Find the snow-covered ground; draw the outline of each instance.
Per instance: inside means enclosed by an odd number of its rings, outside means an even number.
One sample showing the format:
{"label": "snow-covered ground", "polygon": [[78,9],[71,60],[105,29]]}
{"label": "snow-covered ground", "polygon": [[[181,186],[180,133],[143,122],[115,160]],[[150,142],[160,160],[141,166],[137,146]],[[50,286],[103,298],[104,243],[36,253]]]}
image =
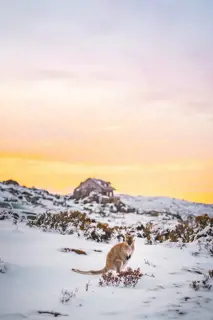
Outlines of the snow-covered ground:
{"label": "snow-covered ground", "polygon": [[201,215],[205,213],[213,216],[213,204],[209,204],[197,203],[174,198],[164,197],[154,197],[140,196],[136,196],[122,195],[121,193],[120,197],[123,202],[137,209],[142,213],[152,211],[164,212],[168,212],[174,214],[179,214],[184,217],[188,215]]}
{"label": "snow-covered ground", "polygon": [[[198,250],[194,242],[181,249],[177,245],[171,244],[145,245],[143,239],[136,238],[135,251],[129,263],[134,270],[139,266],[144,274],[135,288],[98,287],[99,276],[90,276],[73,273],[70,268],[89,269],[99,269],[104,266],[106,253],[114,243],[113,241],[109,244],[97,243],[80,238],[74,235],[62,235],[55,233],[45,233],[38,229],[29,228],[23,224],[19,224],[18,229],[8,221],[0,221],[0,258],[6,263],[7,273],[0,273],[0,319],[5,320],[34,319],[50,319],[54,316],[37,314],[37,310],[53,311],[68,315],[68,317],[58,317],[62,319],[109,319],[109,316],[119,320],[140,319],[183,319],[194,320],[202,318],[206,320],[213,320],[213,289],[209,291],[202,289],[196,291],[189,286],[192,281],[203,279],[203,275],[186,271],[195,268],[207,275],[209,269],[213,269],[212,257],[202,251],[198,256],[191,254]],[[62,289],[72,291],[79,289],[75,296],[66,304],[62,304],[60,298]],[[87,255],[77,255],[73,253],[62,253],[59,249],[63,247],[70,247],[86,251]],[[87,292],[86,284],[91,281]],[[145,260],[149,261],[152,265],[146,264]],[[93,249],[103,250],[98,253]]]}

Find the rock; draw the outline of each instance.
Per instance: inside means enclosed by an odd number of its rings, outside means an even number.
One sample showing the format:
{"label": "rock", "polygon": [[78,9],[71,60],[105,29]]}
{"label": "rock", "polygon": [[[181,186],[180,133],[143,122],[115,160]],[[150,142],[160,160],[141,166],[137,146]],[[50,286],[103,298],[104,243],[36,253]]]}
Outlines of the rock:
{"label": "rock", "polygon": [[7,185],[21,186],[19,184],[19,183],[14,180],[10,179],[9,180],[3,181],[2,184]]}
{"label": "rock", "polygon": [[77,249],[67,248],[63,248],[59,250],[62,252],[74,252],[79,255],[87,255],[87,253],[85,251]]}

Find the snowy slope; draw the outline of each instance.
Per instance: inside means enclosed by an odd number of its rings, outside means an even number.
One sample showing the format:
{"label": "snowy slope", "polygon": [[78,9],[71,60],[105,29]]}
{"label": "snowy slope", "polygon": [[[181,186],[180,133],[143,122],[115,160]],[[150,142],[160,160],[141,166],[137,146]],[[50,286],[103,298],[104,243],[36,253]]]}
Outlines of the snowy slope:
{"label": "snowy slope", "polygon": [[122,195],[121,193],[120,197],[122,201],[135,208],[139,210],[139,213],[143,213],[151,211],[168,212],[173,214],[188,215],[200,215],[205,213],[209,215],[213,216],[213,203],[212,205],[200,203],[191,202],[183,200],[173,198],[165,197],[154,197],[136,196]]}
{"label": "snowy slope", "polygon": [[[71,195],[59,195],[50,193],[46,190],[10,185],[5,185],[0,182],[0,200],[17,201],[27,205],[31,205],[40,209],[41,208],[48,210],[60,211],[61,210],[78,210],[82,212],[99,215],[103,213],[106,215],[114,215],[111,213],[119,213],[114,206],[109,204],[105,206],[99,203],[85,199],[81,201],[75,201]],[[172,198],[162,197],[152,197],[134,196],[122,195],[118,195],[123,203],[128,207],[135,210],[135,213],[139,214],[149,214],[153,211],[160,213],[178,214],[182,216],[207,214],[213,217],[213,205],[190,202]]]}
{"label": "snowy slope", "polygon": [[[191,272],[195,268],[205,275],[212,266],[212,258],[204,245],[210,236],[210,225],[204,229],[203,245],[198,248],[198,242],[187,243],[184,247],[179,243],[167,243],[148,245],[146,239],[136,238],[136,250],[129,264],[134,270],[139,266],[144,275],[135,288],[126,288],[98,287],[99,276],[84,276],[71,272],[71,268],[90,269],[99,269],[103,267],[107,251],[117,240],[113,237],[108,244],[87,240],[83,237],[78,237],[76,233],[72,235],[62,235],[54,231],[50,232],[43,232],[37,228],[29,228],[23,223],[14,226],[10,220],[0,221],[0,319],[6,320],[25,319],[51,319],[53,316],[37,314],[38,310],[54,311],[69,315],[64,318],[83,319],[108,319],[110,315],[117,319],[175,319],[180,317],[191,320],[200,319],[201,316],[208,320],[212,320],[213,308],[213,300],[212,290],[201,289],[196,291],[189,286],[193,280],[202,280],[204,275]],[[64,211],[75,211],[85,212],[89,218],[114,226],[129,226],[152,223],[154,229],[166,230],[174,228],[180,221],[178,216],[185,217],[191,215],[202,215],[206,213],[213,217],[213,206],[163,197],[150,197],[119,195],[121,202],[117,207],[115,203],[96,201],[91,197],[77,201],[70,195],[56,195],[40,189],[23,187],[16,185],[7,185],[0,183],[0,200],[16,201],[38,209],[50,209],[55,212]],[[78,293],[66,304],[62,304],[60,300],[62,289],[74,290],[78,288]],[[79,256],[74,253],[63,253],[58,250],[63,247],[69,247],[86,251],[87,255]],[[86,292],[86,284],[90,281],[89,290]],[[94,249],[102,250],[97,253]]]}
{"label": "snowy slope", "polygon": [[[100,320],[109,319],[109,315],[118,320],[141,319],[181,319],[194,320],[199,319],[212,320],[213,310],[213,296],[212,291],[202,289],[195,291],[188,285],[194,280],[201,280],[203,275],[187,271],[183,268],[191,270],[195,268],[206,274],[212,266],[212,258],[203,251],[198,257],[191,254],[198,250],[194,242],[181,249],[173,244],[145,245],[143,240],[137,238],[135,252],[129,263],[132,268],[140,267],[141,271],[145,274],[135,288],[98,287],[99,276],[86,276],[74,273],[70,269],[74,267],[84,269],[100,269],[104,264],[106,254],[112,244],[100,244],[84,240],[75,236],[62,235],[53,233],[44,233],[37,229],[31,229],[20,223],[18,231],[7,221],[0,221],[0,258],[6,262],[7,273],[0,273],[0,319],[5,320],[34,319],[52,319],[52,316],[36,314],[38,310],[54,311],[69,315],[66,317],[59,317],[59,319],[73,319],[77,320],[88,319]],[[62,289],[74,290],[78,288],[78,293],[66,304],[61,304],[60,299]],[[74,253],[63,253],[58,250],[62,247],[69,247],[86,250],[87,255],[79,256]],[[90,280],[89,290],[86,292],[86,284]],[[147,264],[144,259],[150,261],[151,265]],[[94,249],[103,250],[95,253]]]}
{"label": "snowy slope", "polygon": [[65,205],[65,200],[64,196],[56,195],[58,194],[52,194],[45,190],[34,188],[30,188],[19,186],[9,185],[5,185],[2,183],[0,183],[0,201],[7,201],[18,202],[28,206],[38,207],[39,208],[43,208],[47,210],[53,210],[57,208],[58,210]]}

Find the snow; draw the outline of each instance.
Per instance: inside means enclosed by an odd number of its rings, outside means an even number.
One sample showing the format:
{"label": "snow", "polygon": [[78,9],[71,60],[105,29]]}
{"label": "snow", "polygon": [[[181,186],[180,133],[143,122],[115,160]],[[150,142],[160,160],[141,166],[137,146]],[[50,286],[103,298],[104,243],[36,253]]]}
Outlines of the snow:
{"label": "snow", "polygon": [[[100,320],[109,319],[109,315],[118,320],[141,319],[175,319],[180,317],[190,320],[203,319],[208,320],[212,319],[213,310],[212,291],[206,291],[202,289],[195,291],[188,285],[194,280],[201,280],[203,276],[185,270],[195,268],[205,273],[212,268],[212,258],[204,251],[198,256],[193,256],[192,252],[199,250],[194,242],[181,249],[175,244],[166,243],[157,245],[145,245],[144,240],[136,237],[135,251],[128,264],[134,269],[140,267],[141,271],[145,274],[135,288],[98,287],[99,276],[82,275],[71,272],[71,268],[88,269],[99,269],[104,266],[106,253],[114,243],[113,241],[109,244],[97,243],[80,238],[74,235],[62,235],[55,233],[47,233],[37,229],[30,228],[23,224],[19,224],[18,229],[8,221],[0,221],[0,257],[7,265],[7,273],[0,273],[0,319],[4,320],[31,319],[52,319],[52,316],[37,314],[38,310],[54,311],[67,314],[69,319],[94,319]],[[78,293],[66,304],[62,304],[60,300],[62,290],[74,291],[77,287]],[[77,255],[73,253],[62,253],[59,249],[63,247],[70,247],[86,251],[87,255]],[[87,292],[86,284],[91,281]],[[94,249],[103,250],[95,253]],[[144,262],[148,260],[150,264]],[[58,317],[62,319],[67,317]]]}
{"label": "snow", "polygon": [[[119,196],[121,200],[127,207],[134,208],[137,210],[137,214],[132,215],[129,213],[129,217],[125,216],[120,212],[116,212],[116,208],[114,204],[108,204],[103,208],[102,203],[92,202],[85,204],[84,201],[79,201],[79,203],[75,203],[75,200],[70,197],[70,195],[62,195],[52,194],[44,190],[40,189],[21,187],[22,186],[6,185],[0,183],[0,200],[8,200],[17,201],[23,204],[31,206],[40,213],[42,211],[51,210],[57,212],[64,210],[75,210],[87,213],[89,212],[94,217],[100,217],[101,212],[109,216],[114,215],[119,219],[123,216],[125,224],[126,220],[130,221],[130,217],[134,220],[151,220],[150,216],[145,216],[154,210],[163,215],[167,213],[175,215],[179,214],[184,218],[190,215],[201,215],[206,213],[210,216],[213,216],[213,205],[199,203],[195,203],[178,199],[163,197],[151,197],[135,196],[135,197],[127,195],[117,194],[116,197]],[[108,218],[105,216],[106,223]],[[99,197],[103,199],[108,197]]]}
{"label": "snow", "polygon": [[[68,195],[62,195],[52,194],[44,190],[40,189],[21,187],[22,186],[6,185],[0,183],[0,200],[6,200],[19,201],[20,203],[32,206],[40,213],[41,209],[54,211],[69,210],[77,210],[85,213],[90,211],[92,213],[100,216],[100,212],[104,212],[105,214],[110,215],[114,213],[116,209],[114,204],[108,204],[103,208],[101,203],[90,202],[85,205],[83,200],[78,203]],[[213,205],[207,204],[197,203],[166,197],[156,197],[132,196],[120,194],[116,194],[116,197],[120,197],[121,200],[125,205],[136,209],[138,214],[138,219],[141,219],[152,211],[156,211],[162,214],[169,213],[174,215],[178,214],[185,218],[190,215],[201,215],[206,213],[210,216],[213,216]],[[118,211],[116,217],[120,218],[123,214]],[[99,197],[103,199],[108,197]]]}
{"label": "snow", "polygon": [[198,203],[182,200],[173,198],[165,197],[152,197],[138,196],[134,196],[124,195],[120,194],[120,199],[125,203],[141,211],[141,213],[145,212],[150,211],[169,212],[175,214],[179,214],[183,216],[192,215],[201,215],[205,213],[209,215],[213,216],[213,205],[208,204]]}

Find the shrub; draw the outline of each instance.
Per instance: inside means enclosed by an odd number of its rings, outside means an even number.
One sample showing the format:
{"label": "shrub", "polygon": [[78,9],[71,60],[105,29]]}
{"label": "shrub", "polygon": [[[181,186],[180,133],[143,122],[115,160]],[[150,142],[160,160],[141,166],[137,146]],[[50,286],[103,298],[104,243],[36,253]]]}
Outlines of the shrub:
{"label": "shrub", "polygon": [[213,256],[213,219],[207,215],[201,215],[197,217],[190,217],[185,220],[179,220],[175,227],[164,229],[160,226],[150,222],[146,224],[138,223],[127,227],[125,226],[118,226],[110,227],[108,223],[102,223],[90,218],[87,214],[79,211],[72,211],[70,212],[60,212],[56,214],[50,213],[45,213],[40,215],[33,220],[28,221],[28,226],[35,226],[41,228],[45,231],[54,230],[62,234],[77,234],[78,236],[83,235],[86,239],[101,242],[109,243],[111,239],[116,239],[118,236],[128,232],[137,237],[146,239],[145,244],[155,244],[161,242],[167,241],[171,242],[182,243],[182,248],[185,243],[196,241],[202,239],[206,246],[208,245],[208,253]]}
{"label": "shrub", "polygon": [[210,291],[212,288],[212,284],[209,284],[209,281],[211,277],[211,270],[209,274],[209,275],[204,277],[204,279],[200,281],[193,281],[190,285],[190,287],[194,289],[196,291],[201,290],[199,289],[204,289]]}
{"label": "shrub", "polygon": [[212,278],[213,278],[213,269],[211,270],[209,270],[209,277]]}
{"label": "shrub", "polygon": [[139,280],[142,276],[142,273],[140,272],[140,268],[134,270],[129,267],[126,271],[123,271],[119,273],[108,272],[103,274],[99,280],[99,286],[103,287],[104,286],[113,286],[120,287],[118,286],[125,287],[135,287]]}
{"label": "shrub", "polygon": [[206,214],[198,216],[195,219],[195,221],[198,227],[201,227],[203,229],[208,226],[209,226],[213,227],[213,218],[210,217]]}
{"label": "shrub", "polygon": [[150,235],[153,234],[155,238],[155,241],[159,242],[168,241],[173,242],[177,242],[182,241],[182,244],[192,242],[201,238],[205,238],[205,242],[208,244],[209,250],[209,254],[213,253],[213,247],[211,250],[211,244],[213,241],[213,219],[206,214],[195,217],[189,217],[188,219],[180,221],[175,227],[174,229],[168,229],[164,231],[160,230],[153,230],[153,228],[146,228],[145,236],[146,236],[148,241],[150,239]]}
{"label": "shrub", "polygon": [[75,298],[77,293],[80,290],[77,288],[74,290],[70,291],[66,290],[62,290],[61,292],[61,296],[60,301],[64,304],[68,302],[73,298]]}
{"label": "shrub", "polygon": [[7,271],[7,265],[3,260],[2,261],[0,257],[0,273],[6,273]]}
{"label": "shrub", "polygon": [[116,237],[121,231],[127,229],[124,227],[111,227],[106,223],[102,223],[98,222],[94,219],[89,218],[86,214],[78,211],[71,212],[61,212],[57,214],[46,213],[39,215],[36,219],[32,221],[28,221],[28,225],[32,227],[34,226],[42,228],[44,231],[53,230],[60,232],[62,234],[71,234],[76,233],[79,235],[80,231],[86,239],[92,240],[98,242],[109,242],[112,238],[116,238]]}

